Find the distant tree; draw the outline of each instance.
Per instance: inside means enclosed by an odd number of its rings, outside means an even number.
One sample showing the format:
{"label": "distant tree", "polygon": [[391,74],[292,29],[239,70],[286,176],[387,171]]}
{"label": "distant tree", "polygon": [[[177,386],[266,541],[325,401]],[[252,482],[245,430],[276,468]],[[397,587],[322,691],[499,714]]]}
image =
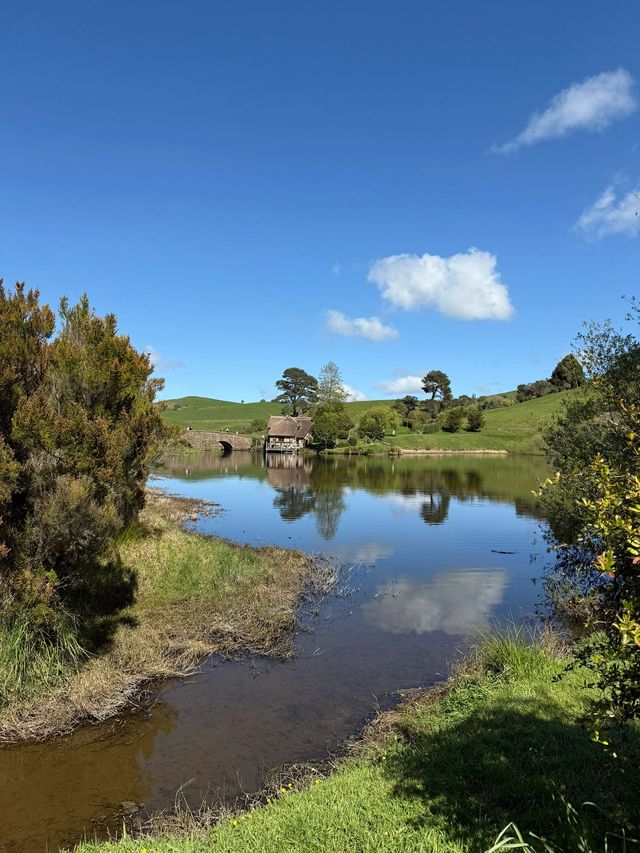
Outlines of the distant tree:
{"label": "distant tree", "polygon": [[321,403],[317,406],[314,416],[312,436],[313,436],[313,445],[319,450],[335,447],[338,440],[347,438],[354,424],[347,412],[343,403]]}
{"label": "distant tree", "polygon": [[465,394],[458,397],[454,398],[449,402],[452,407],[463,407],[474,406],[478,402],[476,398]]}
{"label": "distant tree", "polygon": [[502,395],[495,395],[490,397],[481,397],[477,400],[479,405],[482,410],[487,410],[508,407],[515,405],[516,401],[513,397]]}
{"label": "distant tree", "polygon": [[397,414],[389,408],[382,406],[374,407],[366,411],[361,418],[358,427],[360,435],[373,441],[382,440],[387,433],[391,432],[398,427],[399,423]]}
{"label": "distant tree", "polygon": [[567,390],[579,387],[585,384],[586,380],[583,369],[576,357],[572,353],[560,360],[554,369],[550,378],[550,383],[555,386],[557,390]]}
{"label": "distant tree", "polygon": [[266,429],[267,425],[267,421],[265,419],[257,418],[251,421],[250,426],[250,432],[255,433],[262,432]]}
{"label": "distant tree", "polygon": [[413,412],[418,408],[419,402],[417,397],[410,395],[406,396],[393,402],[392,408],[398,413],[403,424],[407,426],[409,425],[409,418],[412,412]]}
{"label": "distant tree", "polygon": [[545,379],[526,384],[521,384],[517,386],[517,392],[516,396],[517,402],[523,402],[545,396],[558,390],[556,386],[552,385],[548,380]]}
{"label": "distant tree", "polygon": [[419,405],[420,410],[429,418],[433,420],[437,418],[440,411],[441,406],[439,401],[430,399],[430,400],[421,401]]}
{"label": "distant tree", "polygon": [[317,400],[318,383],[316,378],[297,367],[290,367],[284,371],[281,379],[276,382],[276,386],[281,393],[276,397],[274,402],[283,403],[283,412],[296,416],[308,410]]}
{"label": "distant tree", "polygon": [[465,416],[463,410],[460,408],[453,408],[448,410],[444,418],[442,429],[448,432],[454,433],[459,431]]}
{"label": "distant tree", "polygon": [[443,372],[438,370],[432,370],[425,375],[422,381],[422,389],[428,396],[430,400],[439,400],[443,408],[451,402],[452,396],[451,385],[449,377]]}
{"label": "distant tree", "polygon": [[317,390],[317,402],[331,405],[345,403],[348,397],[340,371],[338,367],[333,361],[330,361],[321,368]]}
{"label": "distant tree", "polygon": [[478,406],[474,406],[467,409],[466,415],[467,419],[467,431],[474,432],[480,431],[484,425],[485,420],[483,412]]}

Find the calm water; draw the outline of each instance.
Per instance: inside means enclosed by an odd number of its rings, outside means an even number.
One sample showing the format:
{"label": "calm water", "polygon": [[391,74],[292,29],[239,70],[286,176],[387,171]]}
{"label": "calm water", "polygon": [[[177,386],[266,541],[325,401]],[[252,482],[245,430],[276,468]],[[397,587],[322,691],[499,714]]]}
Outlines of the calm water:
{"label": "calm water", "polygon": [[222,515],[202,521],[200,528],[208,533],[254,544],[274,543],[332,555],[351,570],[351,594],[325,600],[317,616],[306,615],[314,629],[296,637],[296,658],[289,662],[209,660],[192,679],[166,685],[153,709],[104,726],[83,730],[52,744],[0,751],[0,851],[34,853],[121,825],[121,802],[133,801],[153,810],[170,807],[179,787],[188,783],[184,795],[195,805],[205,796],[234,798],[240,791],[258,789],[267,771],[284,763],[321,758],[358,730],[375,708],[392,706],[398,689],[430,684],[445,676],[448,662],[476,628],[527,614],[536,598],[531,557],[545,550],[537,535],[540,516],[531,489],[549,473],[543,461],[534,457],[463,457],[323,460],[206,453],[200,456],[176,457],[163,467],[156,483],[175,493],[214,500],[224,507]]}

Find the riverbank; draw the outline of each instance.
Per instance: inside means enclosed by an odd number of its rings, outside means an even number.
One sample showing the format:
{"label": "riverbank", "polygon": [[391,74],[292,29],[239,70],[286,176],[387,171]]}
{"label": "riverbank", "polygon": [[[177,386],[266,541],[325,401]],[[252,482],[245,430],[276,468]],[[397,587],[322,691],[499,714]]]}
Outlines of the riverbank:
{"label": "riverbank", "polygon": [[[615,752],[594,744],[581,722],[588,696],[581,671],[564,672],[563,652],[544,638],[534,646],[517,637],[489,637],[458,667],[444,686],[411,695],[396,711],[382,714],[366,729],[361,740],[327,774],[311,770],[280,777],[278,784],[258,805],[218,816],[207,810],[200,816],[205,824],[218,820],[213,827],[202,829],[193,813],[153,821],[154,834],[112,843],[84,843],[76,853],[190,853],[252,851],[368,851],[454,853],[488,850],[503,829],[513,822],[535,850],[582,850],[623,849],[611,833],[636,838],[640,809],[640,727],[634,723],[615,733]],[[547,840],[549,848],[536,841],[532,833]]]}
{"label": "riverbank", "polygon": [[135,601],[104,616],[101,623],[102,648],[62,675],[54,687],[24,696],[0,709],[0,743],[42,740],[68,733],[81,724],[102,722],[127,708],[141,706],[150,696],[153,685],[166,678],[185,676],[209,655],[263,654],[285,658],[292,654],[296,612],[307,586],[315,579],[316,583],[331,582],[313,560],[299,552],[275,547],[254,548],[200,535],[183,528],[202,515],[219,511],[211,504],[171,497],[156,490],[149,490],[147,505],[137,526],[117,546],[117,564],[122,576],[130,579]]}

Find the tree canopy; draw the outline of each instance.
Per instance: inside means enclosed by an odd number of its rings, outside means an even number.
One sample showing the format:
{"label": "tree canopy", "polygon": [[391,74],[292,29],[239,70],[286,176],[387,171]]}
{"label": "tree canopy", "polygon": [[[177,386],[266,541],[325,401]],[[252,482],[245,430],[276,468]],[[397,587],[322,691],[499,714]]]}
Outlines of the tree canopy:
{"label": "tree canopy", "polygon": [[331,405],[345,403],[348,397],[340,371],[336,363],[331,360],[321,368],[317,390],[317,402]]}
{"label": "tree canopy", "polygon": [[283,413],[297,416],[310,409],[317,400],[318,390],[318,380],[299,367],[289,367],[283,373],[282,378],[275,383],[281,393],[275,398],[275,402],[283,403]]}
{"label": "tree canopy", "polygon": [[439,400],[443,405],[447,405],[451,401],[452,397],[451,385],[449,377],[443,372],[439,370],[430,370],[424,377],[422,381],[422,388],[425,394],[427,394],[430,400]]}
{"label": "tree canopy", "polygon": [[568,390],[579,387],[585,384],[586,380],[583,368],[577,358],[573,354],[569,354],[559,361],[553,371],[549,381],[558,390]]}

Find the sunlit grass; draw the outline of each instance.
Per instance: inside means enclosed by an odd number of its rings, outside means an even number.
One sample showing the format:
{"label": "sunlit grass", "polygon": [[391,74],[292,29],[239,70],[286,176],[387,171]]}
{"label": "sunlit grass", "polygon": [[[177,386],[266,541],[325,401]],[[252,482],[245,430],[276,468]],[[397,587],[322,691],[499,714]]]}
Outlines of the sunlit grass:
{"label": "sunlit grass", "polygon": [[[490,850],[501,831],[511,824],[531,843],[533,833],[545,838],[554,850],[602,851],[606,832],[632,834],[640,812],[640,732],[633,724],[617,732],[618,757],[594,744],[581,722],[586,700],[583,675],[578,670],[563,675],[565,665],[545,636],[533,643],[521,632],[483,638],[445,686],[424,694],[373,724],[357,752],[341,762],[328,777],[297,791],[279,790],[266,806],[228,816],[214,828],[198,834],[191,826],[188,837],[172,836],[81,846],[82,853],[138,853],[143,846],[155,853],[238,853],[246,851],[302,851],[337,853],[344,851],[448,853]],[[577,819],[568,820],[568,803]],[[588,801],[598,803],[598,808],[582,805]]]}

